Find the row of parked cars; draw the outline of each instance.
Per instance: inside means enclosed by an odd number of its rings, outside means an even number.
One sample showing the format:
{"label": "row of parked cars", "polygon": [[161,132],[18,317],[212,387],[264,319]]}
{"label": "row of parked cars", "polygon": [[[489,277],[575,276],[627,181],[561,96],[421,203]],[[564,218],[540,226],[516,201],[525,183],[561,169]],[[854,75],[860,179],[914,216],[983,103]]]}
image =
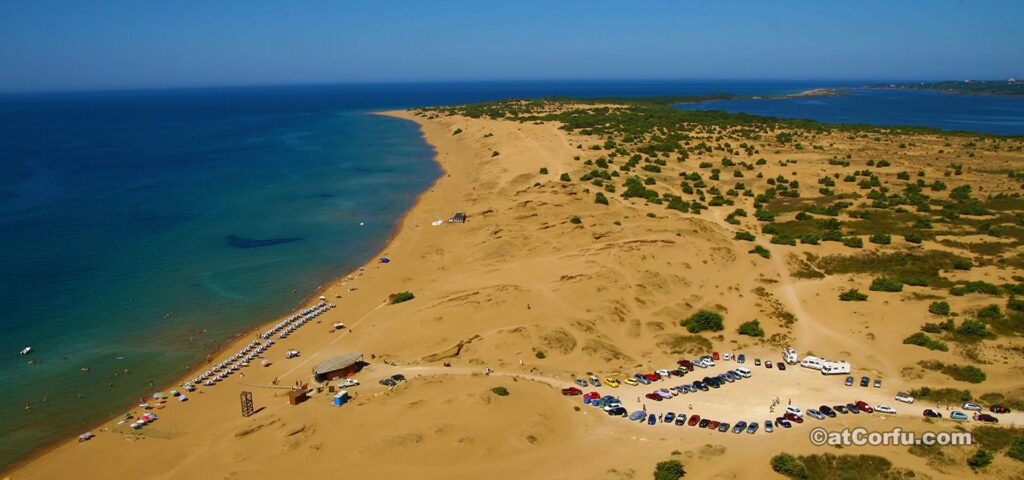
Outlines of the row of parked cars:
{"label": "row of parked cars", "polygon": [[[980,405],[970,402],[965,402],[962,406],[963,410],[974,411],[974,420],[989,423],[998,423],[998,418],[988,413],[983,413]],[[970,417],[964,411],[955,410],[949,413],[950,419],[961,421],[966,421]],[[1010,409],[1001,405],[992,405],[989,410],[993,413],[999,414],[1010,413]],[[924,409],[923,416],[930,418],[942,418],[942,413],[932,409]]]}
{"label": "row of parked cars", "polygon": [[646,394],[645,397],[652,400],[659,401],[683,394],[691,393],[699,391],[707,391],[712,388],[716,389],[729,383],[733,383],[742,379],[749,378],[753,375],[750,370],[743,367],[739,367],[716,376],[705,376],[703,379],[694,381],[689,384],[684,384],[673,387],[659,389],[653,392]]}
{"label": "row of parked cars", "polygon": [[[868,387],[871,383],[870,377],[862,376],[859,383],[861,387]],[[846,386],[852,386],[854,383],[854,376],[848,376],[844,382]],[[874,388],[881,388],[882,383],[881,380],[876,378],[873,383]]]}

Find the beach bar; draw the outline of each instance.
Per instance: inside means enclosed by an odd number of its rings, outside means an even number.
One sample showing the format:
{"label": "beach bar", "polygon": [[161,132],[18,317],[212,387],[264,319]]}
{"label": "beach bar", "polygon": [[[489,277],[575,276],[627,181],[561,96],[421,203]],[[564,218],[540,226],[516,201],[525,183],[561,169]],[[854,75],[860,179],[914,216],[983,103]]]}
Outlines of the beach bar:
{"label": "beach bar", "polygon": [[343,378],[348,377],[357,372],[362,357],[362,353],[347,353],[329,359],[317,365],[313,368],[313,374],[316,381],[320,382],[329,381],[338,378]]}

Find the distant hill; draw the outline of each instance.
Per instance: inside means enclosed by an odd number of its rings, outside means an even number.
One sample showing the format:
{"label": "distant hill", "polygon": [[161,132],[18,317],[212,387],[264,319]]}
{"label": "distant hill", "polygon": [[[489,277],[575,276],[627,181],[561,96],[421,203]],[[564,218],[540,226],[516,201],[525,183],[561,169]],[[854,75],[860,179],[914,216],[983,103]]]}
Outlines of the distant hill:
{"label": "distant hill", "polygon": [[1012,79],[1007,80],[987,81],[970,80],[901,84],[874,85],[869,88],[887,88],[900,89],[929,90],[960,94],[989,95],[1016,97],[1024,97],[1024,81]]}

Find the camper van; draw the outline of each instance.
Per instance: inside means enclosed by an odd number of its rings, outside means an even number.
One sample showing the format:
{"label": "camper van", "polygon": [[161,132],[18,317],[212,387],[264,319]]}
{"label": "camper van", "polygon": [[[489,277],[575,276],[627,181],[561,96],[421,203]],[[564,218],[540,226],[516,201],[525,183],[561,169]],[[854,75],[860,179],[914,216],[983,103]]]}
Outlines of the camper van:
{"label": "camper van", "polygon": [[830,375],[849,374],[851,370],[851,364],[845,361],[830,362],[826,361],[821,366],[821,371],[823,375]]}
{"label": "camper van", "polygon": [[817,370],[821,370],[823,364],[826,363],[826,360],[818,357],[812,356],[806,356],[800,363],[801,367],[808,368]]}
{"label": "camper van", "polygon": [[783,350],[783,358],[785,362],[791,365],[797,364],[798,360],[797,354],[795,350],[791,348],[787,348]]}

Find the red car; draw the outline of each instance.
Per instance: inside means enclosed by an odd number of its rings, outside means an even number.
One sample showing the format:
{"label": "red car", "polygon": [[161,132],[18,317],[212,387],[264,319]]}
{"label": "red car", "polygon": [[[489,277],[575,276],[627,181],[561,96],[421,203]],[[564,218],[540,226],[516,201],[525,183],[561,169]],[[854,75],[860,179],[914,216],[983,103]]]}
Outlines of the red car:
{"label": "red car", "polygon": [[696,415],[691,415],[691,416],[687,423],[690,426],[695,426],[700,422],[701,418],[700,416],[695,414]]}
{"label": "red car", "polygon": [[693,371],[694,370],[694,366],[692,362],[684,359],[685,360],[680,360],[677,362],[679,366],[684,367],[689,371]]}
{"label": "red car", "polygon": [[662,378],[660,374],[656,373],[649,373],[644,375],[645,376],[643,377],[652,382],[660,380]]}
{"label": "red car", "polygon": [[662,401],[663,399],[661,396],[655,393],[649,393],[645,395],[645,399],[646,398],[656,401]]}
{"label": "red car", "polygon": [[718,428],[720,426],[721,422],[712,420],[708,425],[707,428],[710,429],[714,430]]}
{"label": "red car", "polygon": [[591,392],[584,395],[585,398],[593,400],[602,398],[601,397],[601,395],[597,392]]}
{"label": "red car", "polygon": [[783,417],[792,422],[797,423],[803,423],[804,421],[802,417],[787,412]]}
{"label": "red car", "polygon": [[720,361],[720,356],[719,352],[715,351],[713,352],[712,353],[712,359],[715,361]]}
{"label": "red car", "polygon": [[575,387],[571,387],[560,390],[562,394],[568,396],[572,396],[581,395],[583,392],[579,389]]}
{"label": "red car", "polygon": [[998,419],[992,415],[984,413],[981,413],[976,416],[976,420],[978,421],[992,423],[998,423]]}
{"label": "red car", "polygon": [[874,412],[874,410],[870,405],[863,401],[857,401],[855,404],[861,412],[869,413],[869,414]]}

